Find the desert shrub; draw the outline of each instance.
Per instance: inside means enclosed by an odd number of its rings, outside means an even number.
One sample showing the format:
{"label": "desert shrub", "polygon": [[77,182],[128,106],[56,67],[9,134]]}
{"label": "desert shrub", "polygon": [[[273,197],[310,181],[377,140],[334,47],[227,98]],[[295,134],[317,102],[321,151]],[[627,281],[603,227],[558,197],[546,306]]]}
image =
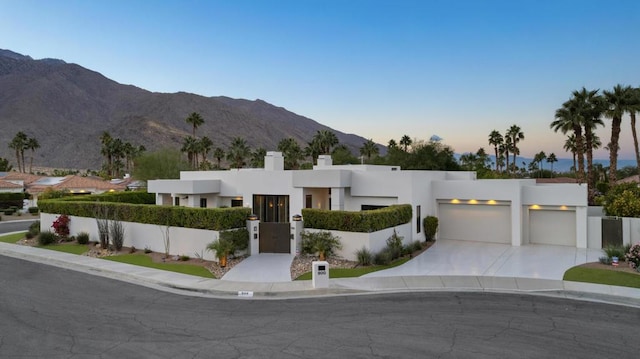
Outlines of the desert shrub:
{"label": "desert shrub", "polygon": [[41,225],[40,221],[35,221],[29,226],[28,231],[29,234],[32,234],[32,237],[34,237],[40,233],[40,225]]}
{"label": "desert shrub", "polygon": [[365,247],[362,247],[362,248],[356,251],[356,255],[357,259],[359,265],[367,266],[372,264],[373,260],[373,255],[370,250]]}
{"label": "desert shrub", "polygon": [[25,236],[27,239],[31,239],[35,237],[35,235],[33,233],[29,232],[27,232]]}
{"label": "desert shrub", "polygon": [[617,246],[609,245],[605,247],[603,249],[608,258],[618,257],[621,261],[622,260],[627,252],[623,246]]}
{"label": "desert shrub", "polygon": [[144,253],[147,254],[151,253],[152,251],[149,246],[146,246],[144,249]]}
{"label": "desert shrub", "polygon": [[7,208],[9,209],[5,209],[4,212],[5,215],[13,215],[15,212],[15,210],[11,208]]}
{"label": "desert shrub", "polygon": [[435,236],[437,232],[438,226],[438,218],[433,216],[426,216],[423,220],[423,224],[425,239],[427,241],[431,241],[435,239]]}
{"label": "desert shrub", "polygon": [[123,225],[121,221],[111,221],[109,225],[109,235],[111,239],[112,244],[115,251],[119,251],[122,249],[124,241],[124,229]]}
{"label": "desert shrub", "polygon": [[302,239],[302,249],[304,254],[314,254],[318,253],[320,260],[324,260],[327,257],[333,256],[337,250],[343,249],[340,241],[340,237],[334,235],[328,231],[312,232],[306,231],[302,231],[301,235]]}
{"label": "desert shrub", "polygon": [[88,244],[89,242],[89,237],[90,239],[89,233],[85,232],[81,232],[77,234],[76,239],[78,244]]}
{"label": "desert shrub", "polygon": [[68,236],[70,232],[69,227],[70,218],[67,215],[63,214],[56,218],[51,227],[54,228],[54,233],[63,238]]}
{"label": "desert shrub", "polygon": [[389,252],[391,256],[391,260],[398,258],[403,255],[403,246],[402,242],[404,237],[398,235],[394,228],[393,234],[386,240],[386,246],[385,250]]}
{"label": "desert shrub", "polygon": [[390,253],[388,249],[385,248],[379,252],[374,255],[373,259],[373,263],[377,265],[386,265],[390,264],[393,259],[392,257],[392,253]]}
{"label": "desert shrub", "polygon": [[188,261],[190,258],[190,256],[186,255],[180,255],[179,258],[180,261]]}
{"label": "desert shrub", "polygon": [[55,243],[57,239],[57,238],[56,234],[50,231],[44,231],[46,232],[41,232],[38,237],[38,241],[39,245],[43,246]]}
{"label": "desert shrub", "polygon": [[419,241],[413,241],[411,244],[412,249],[412,253],[415,252],[421,251],[423,247],[422,248],[422,243]]}
{"label": "desert shrub", "polygon": [[38,207],[30,207],[29,206],[28,211],[31,214],[35,214],[39,213],[39,211]]}

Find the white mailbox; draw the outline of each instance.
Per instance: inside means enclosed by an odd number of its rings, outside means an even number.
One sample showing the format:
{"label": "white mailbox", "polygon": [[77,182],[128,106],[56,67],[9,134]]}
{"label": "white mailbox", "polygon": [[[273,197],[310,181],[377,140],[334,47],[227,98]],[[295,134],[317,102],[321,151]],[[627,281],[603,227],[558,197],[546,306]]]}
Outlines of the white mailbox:
{"label": "white mailbox", "polygon": [[329,263],[325,261],[312,261],[312,284],[314,288],[329,288]]}

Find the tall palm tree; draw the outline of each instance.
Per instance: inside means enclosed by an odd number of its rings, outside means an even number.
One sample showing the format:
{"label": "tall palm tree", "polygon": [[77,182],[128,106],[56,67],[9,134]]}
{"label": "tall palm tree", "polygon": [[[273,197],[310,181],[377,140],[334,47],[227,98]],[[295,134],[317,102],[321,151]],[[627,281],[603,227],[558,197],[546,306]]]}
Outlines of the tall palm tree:
{"label": "tall palm tree", "polygon": [[183,145],[180,151],[187,154],[188,164],[189,162],[190,167],[195,169],[197,161],[196,157],[198,152],[197,151],[197,142],[198,142],[195,138],[191,136],[187,136],[183,141]]}
{"label": "tall palm tree", "polygon": [[201,164],[203,164],[203,165],[207,163],[207,157],[212,148],[213,144],[212,140],[206,136],[203,136],[199,141],[200,145],[199,147],[202,158]]}
{"label": "tall palm tree", "polygon": [[196,133],[196,129],[204,123],[204,120],[200,114],[196,112],[192,112],[186,119],[185,121],[193,126],[193,137],[196,138],[195,131]]}
{"label": "tall palm tree", "polygon": [[394,149],[398,147],[398,146],[397,142],[393,139],[389,140],[387,148],[388,149]]}
{"label": "tall palm tree", "polygon": [[631,128],[634,144],[634,149],[637,165],[637,169],[640,175],[640,152],[637,135],[636,126],[636,113],[640,111],[640,88],[628,88],[629,93],[627,94],[628,98],[628,101],[625,107],[625,111],[630,114],[631,124]]}
{"label": "tall palm tree", "polygon": [[19,131],[14,137],[10,143],[9,142],[9,147],[15,151],[18,167],[18,171],[24,173],[25,171],[24,157],[23,155],[26,145],[28,141],[28,138],[24,132]]}
{"label": "tall palm tree", "polygon": [[547,157],[544,151],[540,151],[540,152],[534,155],[534,162],[536,162],[539,166],[540,167],[538,168],[541,176],[543,169],[543,163],[547,158]]}
{"label": "tall palm tree", "polygon": [[368,139],[367,141],[363,143],[363,145],[360,149],[360,153],[362,156],[366,156],[367,160],[370,160],[372,155],[376,155],[380,152],[376,144],[372,139]]}
{"label": "tall palm tree", "polygon": [[35,151],[35,150],[40,148],[40,145],[38,141],[35,137],[29,137],[25,145],[27,149],[31,150],[30,160],[30,164],[29,173],[33,173],[32,171],[33,159]]}
{"label": "tall palm tree", "polygon": [[250,153],[251,161],[251,167],[254,168],[264,168],[264,165],[266,153],[266,149],[260,147]]}
{"label": "tall palm tree", "polygon": [[518,143],[525,138],[524,133],[522,132],[520,127],[514,124],[507,131],[505,135],[511,138],[511,150],[513,154],[513,164],[515,167],[516,160],[516,156],[520,153]]}
{"label": "tall palm tree", "polygon": [[604,113],[606,117],[612,119],[611,139],[608,145],[610,154],[609,181],[611,185],[615,184],[617,177],[616,173],[617,169],[617,162],[619,146],[619,138],[621,127],[622,116],[626,110],[629,99],[629,86],[624,87],[618,83],[611,91],[604,90],[603,93],[607,108]]}
{"label": "tall palm tree", "polygon": [[574,103],[570,101],[566,101],[561,108],[557,109],[555,115],[555,119],[549,126],[556,132],[561,131],[564,135],[572,131],[575,138],[575,151],[578,162],[578,168],[576,176],[579,183],[584,182],[584,144],[583,131],[581,117]]}
{"label": "tall palm tree", "polygon": [[237,168],[241,168],[245,165],[245,160],[251,155],[251,151],[247,144],[246,140],[240,137],[235,137],[232,141],[231,145],[227,151],[227,158],[230,162],[233,167]]}
{"label": "tall palm tree", "polygon": [[500,132],[496,130],[493,130],[489,135],[489,144],[494,146],[495,157],[496,161],[496,172],[498,172],[498,166],[499,150],[500,146],[504,144],[504,139]]}
{"label": "tall palm tree", "polygon": [[512,141],[511,137],[507,136],[505,136],[504,141],[505,139],[504,143],[501,148],[503,155],[504,153],[505,159],[505,169],[507,173],[510,169],[510,159],[509,155],[512,148],[513,148]]}
{"label": "tall palm tree", "polygon": [[575,135],[573,134],[572,134],[568,136],[564,143],[563,148],[566,152],[571,152],[573,161],[573,163],[572,169],[575,173],[576,169],[576,155],[577,151]]}
{"label": "tall palm tree", "polygon": [[338,145],[339,141],[336,135],[332,132],[328,130],[319,130],[314,137],[322,151],[322,154],[331,154],[331,148]]}
{"label": "tall palm tree", "polygon": [[298,143],[294,138],[290,137],[283,139],[279,142],[277,147],[278,151],[282,152],[284,157],[286,169],[294,169],[294,170],[299,168],[299,161],[303,159],[303,152]]}
{"label": "tall palm tree", "polygon": [[546,163],[550,163],[551,167],[551,174],[553,177],[553,164],[556,162],[558,162],[558,160],[555,154],[556,153],[550,153],[547,157],[546,161],[548,162]]}
{"label": "tall palm tree", "polygon": [[114,140],[110,133],[105,131],[100,135],[100,140],[102,145],[101,150],[101,154],[105,157],[106,161],[104,168],[108,175],[112,175],[111,174],[112,165],[113,161],[112,144]]}
{"label": "tall palm tree", "polygon": [[408,135],[403,135],[399,143],[403,148],[405,152],[408,152],[408,147],[412,145],[413,141],[412,140]]}

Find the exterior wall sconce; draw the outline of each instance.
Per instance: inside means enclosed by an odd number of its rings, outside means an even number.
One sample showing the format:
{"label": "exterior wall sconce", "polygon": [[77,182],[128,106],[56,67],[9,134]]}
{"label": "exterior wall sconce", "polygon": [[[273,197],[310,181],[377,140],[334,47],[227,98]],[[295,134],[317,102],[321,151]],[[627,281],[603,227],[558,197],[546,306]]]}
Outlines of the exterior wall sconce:
{"label": "exterior wall sconce", "polygon": [[300,214],[297,214],[293,215],[293,221],[302,221],[302,216]]}
{"label": "exterior wall sconce", "polygon": [[253,221],[258,220],[258,216],[256,214],[252,214],[248,216],[248,220],[249,220]]}

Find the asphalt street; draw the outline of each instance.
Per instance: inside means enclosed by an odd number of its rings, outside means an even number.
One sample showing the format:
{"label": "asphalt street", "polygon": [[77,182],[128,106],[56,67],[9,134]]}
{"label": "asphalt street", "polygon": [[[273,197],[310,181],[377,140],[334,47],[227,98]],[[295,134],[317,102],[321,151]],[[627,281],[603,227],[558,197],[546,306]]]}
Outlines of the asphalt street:
{"label": "asphalt street", "polygon": [[0,358],[357,358],[387,357],[400,358],[432,357],[437,358],[570,358],[635,357],[640,350],[638,338],[639,309],[612,305],[538,296],[474,292],[384,294],[289,300],[227,300],[176,295],[105,278],[0,256]]}

